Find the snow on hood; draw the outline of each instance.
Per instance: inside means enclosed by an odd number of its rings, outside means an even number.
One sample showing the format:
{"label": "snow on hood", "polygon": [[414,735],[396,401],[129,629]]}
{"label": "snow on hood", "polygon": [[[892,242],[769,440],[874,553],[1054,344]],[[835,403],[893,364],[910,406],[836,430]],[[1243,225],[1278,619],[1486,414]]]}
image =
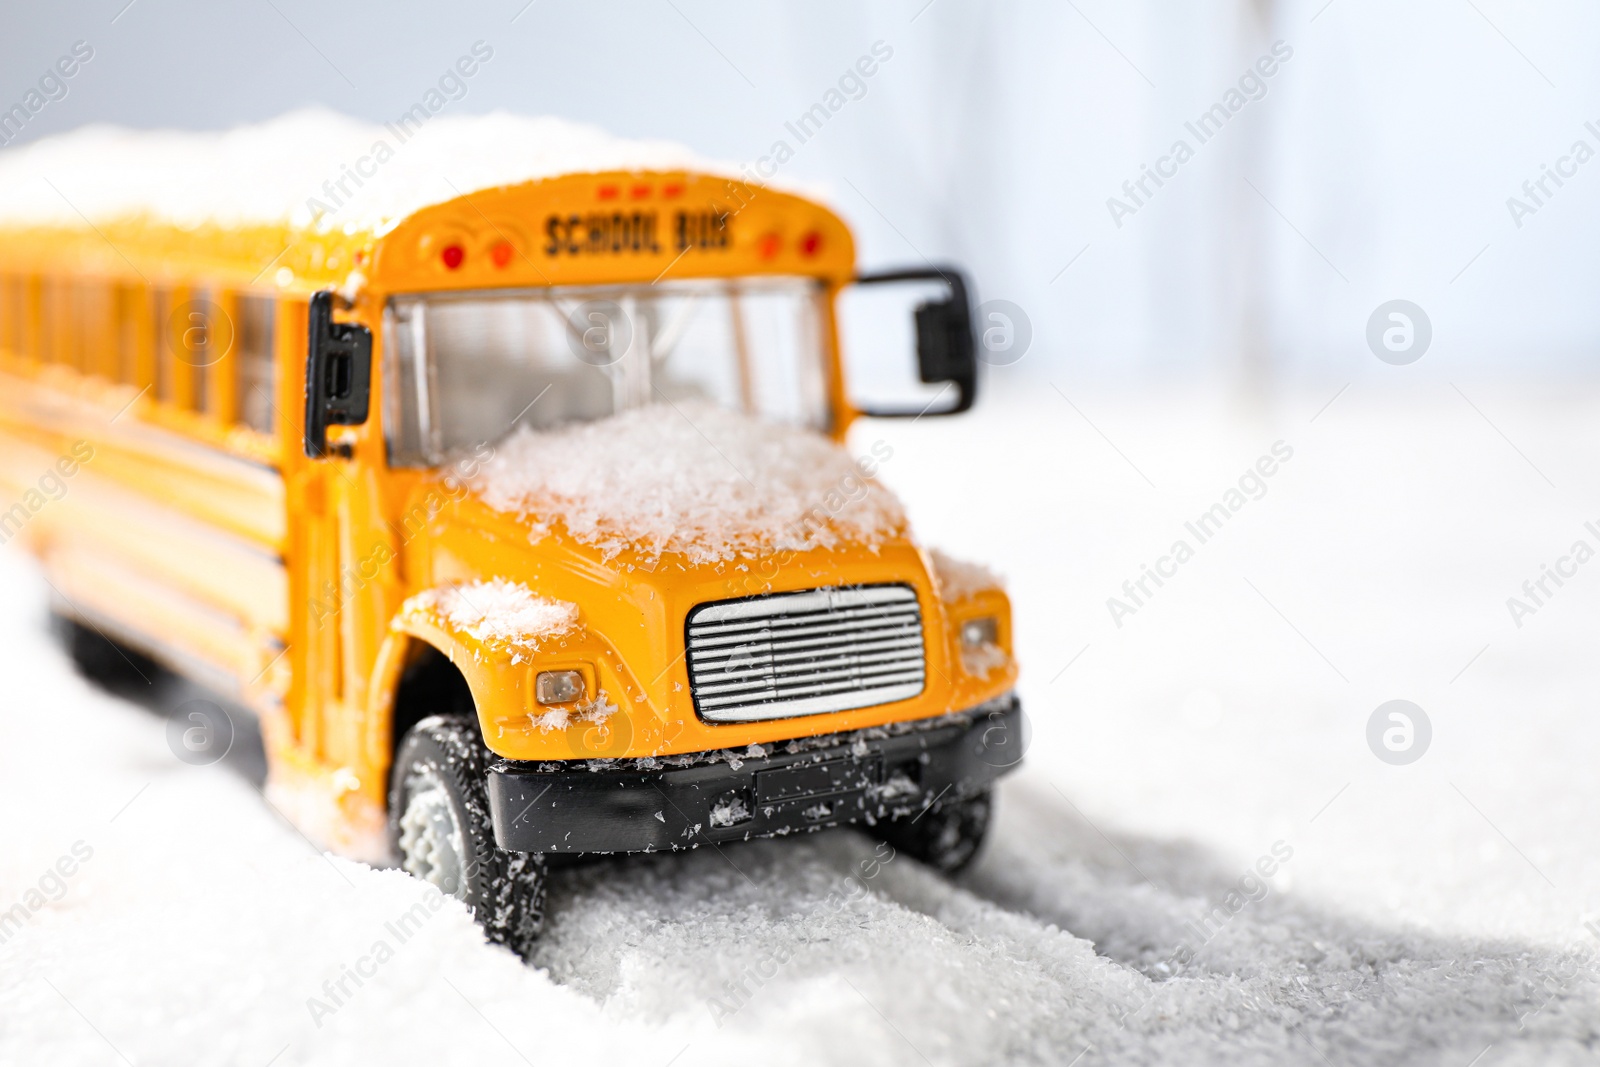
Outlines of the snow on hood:
{"label": "snow on hood", "polygon": [[543,641],[570,632],[577,624],[579,608],[573,603],[538,596],[521,583],[498,579],[425,591],[409,598],[402,607],[402,613],[431,610],[451,629],[488,644],[533,650]]}
{"label": "snow on hood", "polygon": [[[572,173],[617,170],[685,170],[736,177],[738,166],[710,161],[671,141],[618,139],[598,127],[547,117],[531,117],[499,112],[478,116],[440,114],[401,140],[392,127],[365,123],[325,109],[307,107],[262,123],[223,131],[144,131],[101,125],[86,127],[0,153],[0,221],[18,224],[82,227],[143,216],[183,226],[262,224],[380,232],[418,209],[487,188]],[[362,184],[325,217],[309,203],[314,198],[331,204],[324,182],[335,181],[382,143],[390,154]]]}
{"label": "snow on hood", "polygon": [[473,488],[488,506],[529,519],[538,534],[546,524],[560,523],[576,541],[597,548],[607,560],[630,548],[652,562],[665,553],[680,553],[695,565],[754,558],[784,551],[800,552],[858,543],[873,548],[908,531],[904,509],[892,493],[863,472],[845,449],[814,431],[765,422],[703,402],[650,405],[602,420],[539,433],[523,426],[503,441],[472,482]]}

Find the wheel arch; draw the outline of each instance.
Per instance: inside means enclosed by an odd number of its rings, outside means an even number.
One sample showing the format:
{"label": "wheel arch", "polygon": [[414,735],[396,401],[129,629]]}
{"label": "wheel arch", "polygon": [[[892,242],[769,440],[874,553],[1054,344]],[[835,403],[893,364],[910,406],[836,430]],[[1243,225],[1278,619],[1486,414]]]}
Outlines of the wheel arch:
{"label": "wheel arch", "polygon": [[424,636],[396,629],[386,637],[376,662],[367,715],[366,746],[370,763],[380,770],[387,807],[388,779],[397,752],[408,730],[427,715],[454,714],[469,718],[481,732],[477,701],[465,673],[455,663],[448,650]]}

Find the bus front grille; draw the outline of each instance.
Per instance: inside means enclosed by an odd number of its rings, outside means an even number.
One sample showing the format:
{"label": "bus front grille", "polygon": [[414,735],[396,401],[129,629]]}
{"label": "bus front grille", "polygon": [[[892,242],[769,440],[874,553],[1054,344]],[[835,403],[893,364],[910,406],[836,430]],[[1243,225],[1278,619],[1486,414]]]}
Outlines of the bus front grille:
{"label": "bus front grille", "polygon": [[686,625],[690,691],[700,718],[712,722],[746,722],[847,710],[905,700],[923,692],[925,677],[925,658],[920,607],[914,590],[903,584],[820,589],[703,604],[690,611]]}

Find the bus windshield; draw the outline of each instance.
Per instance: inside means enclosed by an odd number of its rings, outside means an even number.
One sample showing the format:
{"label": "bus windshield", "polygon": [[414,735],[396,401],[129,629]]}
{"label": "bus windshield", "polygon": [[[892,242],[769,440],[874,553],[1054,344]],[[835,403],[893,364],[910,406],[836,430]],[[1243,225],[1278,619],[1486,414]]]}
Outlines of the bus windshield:
{"label": "bus windshield", "polygon": [[392,466],[437,466],[452,454],[499,439],[520,424],[539,430],[603,417],[649,403],[702,398],[762,418],[822,429],[828,422],[826,367],[822,337],[822,288],[813,279],[760,279],[702,280],[638,285],[395,296],[386,307],[383,382],[385,431]]}

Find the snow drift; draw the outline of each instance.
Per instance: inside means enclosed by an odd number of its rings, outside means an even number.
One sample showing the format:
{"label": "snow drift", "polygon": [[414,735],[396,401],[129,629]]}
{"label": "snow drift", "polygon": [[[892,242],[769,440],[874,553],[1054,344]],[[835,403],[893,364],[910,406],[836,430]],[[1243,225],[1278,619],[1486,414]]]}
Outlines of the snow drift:
{"label": "snow drift", "polygon": [[[1001,784],[993,841],[966,875],[948,880],[849,831],[596,863],[553,873],[548,925],[534,968],[493,947],[454,901],[396,936],[427,890],[412,878],[318,854],[239,775],[174,759],[160,718],[85,684],[48,640],[43,619],[51,590],[18,554],[0,552],[0,660],[10,697],[0,727],[0,799],[10,817],[1,869],[0,1063],[276,1066],[556,1062],[632,1065],[1229,1065],[1490,1067],[1593,1063],[1600,1016],[1595,900],[1600,899],[1600,780],[1593,774],[1600,665],[1592,653],[1600,585],[1581,577],[1517,630],[1504,599],[1583,522],[1568,493],[1555,493],[1451,391],[1410,402],[1357,386],[1312,424],[1325,394],[1279,414],[1305,436],[1308,463],[1259,510],[1240,517],[1152,606],[1117,630],[1100,600],[1251,455],[1266,430],[1188,398],[1098,399],[1091,411],[1165,491],[1156,493],[1051,393],[975,414],[960,433],[906,424],[880,428],[897,451],[893,474],[931,540],[1006,565],[1017,606],[1022,695],[1035,730],[1022,771]],[[1502,390],[1490,409],[1559,486],[1591,486],[1600,449],[1591,391],[1529,404]],[[1379,762],[1362,735],[1374,703],[1409,695],[1438,711],[1435,747],[1409,768]],[[1281,838],[1293,858],[1238,900],[1244,874]],[[1247,578],[1349,675],[1347,685],[1246,582]],[[166,713],[193,694],[139,689],[141,703]],[[94,853],[69,876],[58,866],[80,840]],[[1228,907],[1202,944],[1192,930]],[[380,943],[394,954],[371,973]]]}

